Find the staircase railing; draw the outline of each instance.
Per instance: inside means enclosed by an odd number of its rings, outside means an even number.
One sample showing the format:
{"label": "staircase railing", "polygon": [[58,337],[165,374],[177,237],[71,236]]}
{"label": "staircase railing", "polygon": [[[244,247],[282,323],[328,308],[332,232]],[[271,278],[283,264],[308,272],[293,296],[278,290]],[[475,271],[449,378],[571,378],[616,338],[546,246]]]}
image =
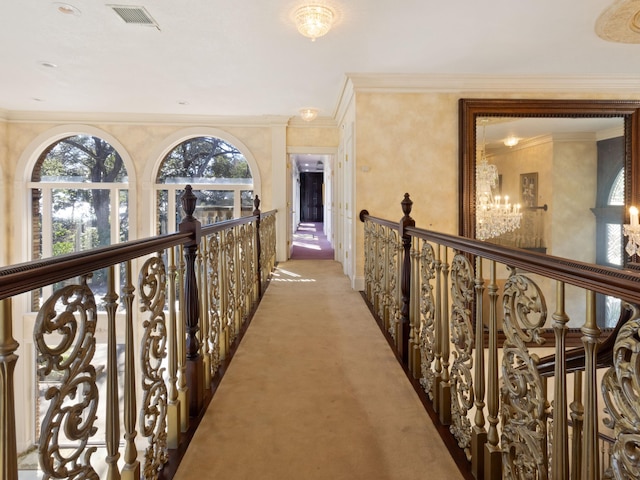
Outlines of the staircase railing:
{"label": "staircase railing", "polygon": [[[412,204],[408,194],[404,194],[402,220],[395,222],[373,217],[364,209],[360,214],[365,234],[364,295],[414,384],[423,391],[441,424],[447,427],[474,478],[596,479],[601,478],[640,478],[640,458],[636,453],[640,444],[640,274],[629,270],[609,268],[416,228],[410,216]],[[620,299],[622,308],[616,329],[607,336],[599,326],[596,311],[596,293]],[[567,348],[569,327],[580,329],[580,348]]]}
{"label": "staircase railing", "polygon": [[[0,479],[18,480],[16,423],[31,424],[27,419],[16,417],[16,406],[26,394],[15,389],[14,374],[20,347],[13,334],[13,325],[21,325],[22,316],[11,308],[18,296],[52,286],[53,294],[44,298],[36,316],[33,338],[38,378],[47,380],[40,406],[45,412],[40,422],[36,441],[38,462],[44,478],[155,479],[189,438],[186,434],[198,421],[213,379],[247,324],[265,289],[275,262],[275,211],[261,214],[257,196],[253,215],[203,227],[193,216],[196,200],[190,186],[186,187],[182,202],[186,216],[176,233],[0,268]],[[101,305],[90,277],[106,268],[106,285]],[[106,361],[96,356],[97,339],[106,332]],[[96,456],[97,447],[104,448],[104,462]]]}

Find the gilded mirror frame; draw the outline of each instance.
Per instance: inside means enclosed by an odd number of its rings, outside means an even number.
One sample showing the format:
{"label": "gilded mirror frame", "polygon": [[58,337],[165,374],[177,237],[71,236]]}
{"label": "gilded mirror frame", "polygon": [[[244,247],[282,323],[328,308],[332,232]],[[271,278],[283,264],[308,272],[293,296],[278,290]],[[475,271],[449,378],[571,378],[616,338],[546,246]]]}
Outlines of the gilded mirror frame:
{"label": "gilded mirror frame", "polygon": [[[640,204],[640,101],[612,100],[579,100],[509,99],[463,99],[459,100],[459,235],[475,239],[475,201],[476,191],[475,178],[476,156],[476,122],[479,117],[508,117],[575,118],[618,117],[624,119],[625,153],[624,167],[625,171],[625,223],[629,223],[628,206]],[[634,262],[634,267],[639,268],[640,264]]]}

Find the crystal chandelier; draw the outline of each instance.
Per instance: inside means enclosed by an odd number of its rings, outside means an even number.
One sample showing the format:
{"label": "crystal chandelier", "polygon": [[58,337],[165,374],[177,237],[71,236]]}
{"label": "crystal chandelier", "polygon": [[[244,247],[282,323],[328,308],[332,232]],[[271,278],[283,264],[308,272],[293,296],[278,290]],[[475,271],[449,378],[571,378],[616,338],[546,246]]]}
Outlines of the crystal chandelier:
{"label": "crystal chandelier", "polygon": [[296,9],[294,13],[295,22],[298,30],[302,35],[309,38],[313,41],[317,38],[323,36],[331,29],[335,16],[334,11],[330,8],[324,5],[311,3],[304,5]]}
{"label": "crystal chandelier", "polygon": [[487,162],[485,151],[484,128],[483,126],[483,143],[480,155],[480,160],[476,165],[476,238],[483,240],[501,235],[519,228],[522,215],[519,204],[510,204],[508,196],[501,197],[493,195],[493,190],[498,184],[498,171],[496,166]]}

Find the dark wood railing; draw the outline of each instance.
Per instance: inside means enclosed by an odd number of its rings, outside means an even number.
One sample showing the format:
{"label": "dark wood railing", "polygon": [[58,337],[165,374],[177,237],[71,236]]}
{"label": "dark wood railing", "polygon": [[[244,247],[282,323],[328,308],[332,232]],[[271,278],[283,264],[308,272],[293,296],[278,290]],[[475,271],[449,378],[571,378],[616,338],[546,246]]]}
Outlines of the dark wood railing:
{"label": "dark wood railing", "polygon": [[[14,374],[18,359],[19,343],[14,339],[12,325],[21,324],[24,313],[12,308],[15,297],[52,286],[53,293],[44,299],[35,319],[34,340],[39,378],[48,379],[46,393],[39,401],[46,411],[36,439],[40,468],[47,478],[97,478],[120,479],[159,478],[169,464],[173,472],[211,391],[212,381],[231,354],[267,286],[275,261],[275,211],[261,214],[256,196],[254,215],[202,227],[193,215],[197,202],[190,186],[186,186],[182,202],[186,216],[180,225],[179,232],[1,268],[0,273],[0,479],[18,480],[16,421],[29,424],[16,417],[16,406],[27,393],[15,389]],[[99,397],[97,371],[103,369],[95,360],[97,330],[107,331],[106,398]],[[94,272],[107,268],[107,278],[103,309],[99,311],[89,279]],[[107,450],[104,471],[95,471],[91,459],[97,443]],[[117,345],[124,343],[124,365],[118,366]],[[121,443],[124,447],[124,467],[118,468]],[[105,409],[106,416],[98,419],[98,405]],[[119,433],[122,413],[124,434]],[[139,440],[147,438],[146,450]],[[121,399],[119,384],[125,385]],[[103,428],[102,439],[95,436]],[[143,459],[137,456],[144,449]]]}
{"label": "dark wood railing", "polygon": [[[640,275],[637,271],[604,267],[417,228],[410,216],[412,203],[407,193],[401,203],[403,216],[398,223],[376,217],[364,210],[359,214],[365,230],[365,297],[414,385],[447,434],[448,442],[463,471],[470,471],[475,478],[595,479],[600,478],[637,478],[640,463],[635,453],[640,435],[640,371],[635,370],[640,361]],[[596,316],[596,293],[620,299],[622,309],[615,329],[605,336]],[[567,346],[569,327],[579,330],[581,347],[569,350]],[[606,462],[603,445],[608,443]]]}

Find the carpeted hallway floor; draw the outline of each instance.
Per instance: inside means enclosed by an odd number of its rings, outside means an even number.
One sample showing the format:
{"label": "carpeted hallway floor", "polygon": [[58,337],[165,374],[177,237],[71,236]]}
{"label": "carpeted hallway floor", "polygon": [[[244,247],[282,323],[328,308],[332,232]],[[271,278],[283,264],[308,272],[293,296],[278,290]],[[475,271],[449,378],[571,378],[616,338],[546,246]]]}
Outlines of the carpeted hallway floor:
{"label": "carpeted hallway floor", "polygon": [[377,480],[458,479],[462,477],[358,292],[352,290],[338,263],[333,261],[293,260],[280,265],[175,475],[176,480],[226,479],[231,480],[348,480],[358,479]]}

